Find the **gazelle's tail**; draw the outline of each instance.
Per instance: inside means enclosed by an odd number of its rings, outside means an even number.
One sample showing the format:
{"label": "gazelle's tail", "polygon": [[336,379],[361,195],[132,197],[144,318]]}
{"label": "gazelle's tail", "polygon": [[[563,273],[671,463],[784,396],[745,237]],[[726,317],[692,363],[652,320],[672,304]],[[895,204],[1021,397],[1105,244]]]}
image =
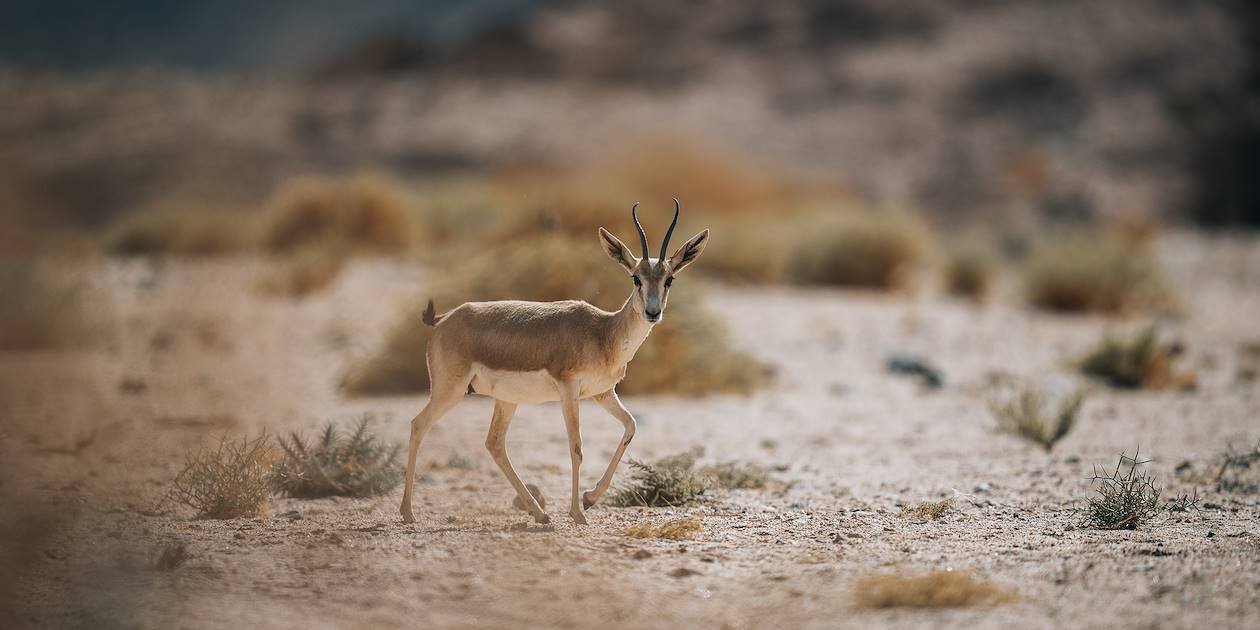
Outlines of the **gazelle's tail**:
{"label": "gazelle's tail", "polygon": [[423,323],[429,326],[435,326],[443,319],[444,315],[440,316],[435,314],[435,306],[433,300],[430,298],[423,313],[422,319]]}

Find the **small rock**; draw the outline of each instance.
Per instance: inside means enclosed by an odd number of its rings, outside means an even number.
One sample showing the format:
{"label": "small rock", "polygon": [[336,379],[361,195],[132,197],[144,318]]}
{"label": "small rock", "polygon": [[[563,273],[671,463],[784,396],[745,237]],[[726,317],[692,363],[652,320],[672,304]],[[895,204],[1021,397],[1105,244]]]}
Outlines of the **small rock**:
{"label": "small rock", "polygon": [[631,556],[633,559],[640,560],[651,558],[653,555],[651,552],[645,549],[638,549]]}
{"label": "small rock", "polygon": [[944,378],[941,371],[921,357],[909,354],[892,354],[885,362],[886,369],[892,373],[919,377],[924,386],[933,389],[940,389],[944,384]]}
{"label": "small rock", "polygon": [[684,567],[680,567],[669,572],[668,575],[675,578],[682,578],[697,575],[701,575],[701,573],[697,571]]}
{"label": "small rock", "polygon": [[282,518],[285,518],[291,521],[301,520],[302,516],[297,510],[291,510],[281,515]]}

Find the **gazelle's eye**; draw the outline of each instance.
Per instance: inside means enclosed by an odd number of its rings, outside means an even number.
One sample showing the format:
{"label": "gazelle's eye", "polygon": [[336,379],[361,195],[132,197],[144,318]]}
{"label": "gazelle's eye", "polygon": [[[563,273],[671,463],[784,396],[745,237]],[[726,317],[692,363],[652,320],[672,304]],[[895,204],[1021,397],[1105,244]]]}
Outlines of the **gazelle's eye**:
{"label": "gazelle's eye", "polygon": [[640,287],[642,283],[640,277],[636,276],[632,276],[633,282],[636,287]]}
{"label": "gazelle's eye", "polygon": [[673,277],[672,277],[665,279],[664,285],[667,289],[668,288],[672,285],[673,281]]}

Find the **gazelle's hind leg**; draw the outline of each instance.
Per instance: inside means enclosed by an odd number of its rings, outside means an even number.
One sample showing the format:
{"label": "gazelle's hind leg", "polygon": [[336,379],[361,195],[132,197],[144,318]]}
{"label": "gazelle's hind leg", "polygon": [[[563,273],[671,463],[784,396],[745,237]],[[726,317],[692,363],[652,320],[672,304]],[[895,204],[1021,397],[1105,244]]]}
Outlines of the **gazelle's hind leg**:
{"label": "gazelle's hind leg", "polygon": [[421,442],[431,427],[452,408],[461,401],[465,394],[471,377],[467,372],[455,379],[450,374],[436,375],[430,363],[431,393],[429,402],[412,421],[405,480],[405,487],[400,512],[405,523],[411,523],[415,521],[411,506],[417,455]]}
{"label": "gazelle's hind leg", "polygon": [[518,496],[538,523],[548,523],[549,519],[514,469],[506,450],[506,439],[509,426],[517,407],[514,403],[497,400],[486,439],[486,446],[495,462],[517,492]]}
{"label": "gazelle's hind leg", "polygon": [[626,409],[617,396],[615,388],[594,396],[594,400],[607,412],[620,422],[623,427],[623,436],[610,461],[603,475],[594,488],[582,493],[582,503],[584,508],[590,508],[601,498],[608,488],[624,453],[634,436],[636,428],[636,421],[630,412]]}

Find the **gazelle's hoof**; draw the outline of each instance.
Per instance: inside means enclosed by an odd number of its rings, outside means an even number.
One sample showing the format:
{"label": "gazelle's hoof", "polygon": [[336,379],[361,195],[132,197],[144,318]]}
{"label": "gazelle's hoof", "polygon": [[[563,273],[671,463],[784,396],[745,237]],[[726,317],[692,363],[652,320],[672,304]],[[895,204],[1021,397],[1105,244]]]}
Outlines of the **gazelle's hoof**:
{"label": "gazelle's hoof", "polygon": [[411,510],[407,509],[400,509],[400,513],[402,517],[403,523],[408,524],[414,523],[415,521],[414,515],[412,514]]}
{"label": "gazelle's hoof", "polygon": [[582,504],[584,509],[590,509],[596,503],[595,492],[594,490],[588,490],[583,492],[582,497]]}
{"label": "gazelle's hoof", "polygon": [[575,524],[580,525],[587,525],[588,522],[583,512],[578,511],[571,512],[571,516]]}
{"label": "gazelle's hoof", "polygon": [[534,516],[536,523],[541,524],[546,524],[550,523],[550,518],[546,513]]}

